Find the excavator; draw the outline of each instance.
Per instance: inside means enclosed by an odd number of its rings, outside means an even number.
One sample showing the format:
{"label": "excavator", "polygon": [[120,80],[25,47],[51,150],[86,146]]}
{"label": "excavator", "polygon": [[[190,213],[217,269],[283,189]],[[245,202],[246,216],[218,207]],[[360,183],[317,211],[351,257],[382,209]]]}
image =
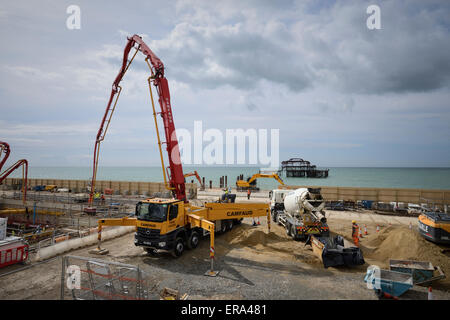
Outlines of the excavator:
{"label": "excavator", "polygon": [[277,173],[263,174],[265,173],[259,173],[255,174],[251,177],[247,178],[247,180],[243,180],[242,178],[236,181],[237,190],[240,191],[245,191],[249,189],[252,190],[258,190],[260,189],[256,187],[256,179],[261,178],[273,178],[277,180],[280,184],[281,185],[285,185],[281,178],[279,177]]}
{"label": "excavator", "polygon": [[[170,251],[174,257],[180,257],[186,248],[191,249],[196,248],[201,237],[209,234],[210,240],[210,254],[211,268],[205,275],[216,276],[218,272],[214,270],[214,232],[225,232],[232,229],[234,224],[239,224],[243,218],[248,218],[260,216],[267,216],[268,229],[270,233],[270,208],[268,204],[256,203],[205,203],[203,207],[194,205],[187,200],[185,186],[185,182],[173,117],[168,82],[165,76],[165,71],[163,63],[150,49],[144,42],[140,36],[136,34],[129,38],[125,47],[121,68],[113,83],[110,97],[95,142],[91,190],[89,203],[92,205],[93,194],[95,190],[95,180],[98,164],[100,143],[103,141],[113,113],[116,107],[118,98],[122,89],[120,83],[127,70],[138,52],[143,53],[151,75],[147,80],[153,111],[153,115],[157,136],[165,187],[173,193],[173,199],[150,198],[137,202],[134,217],[98,219],[98,247],[90,252],[97,254],[106,254],[109,250],[101,248],[101,235],[103,226],[132,226],[136,228],[134,244],[143,247],[148,254],[155,255],[162,251]],[[156,114],[161,115],[164,128],[166,142],[161,142]],[[156,90],[161,111],[156,113],[153,97],[152,84]],[[163,143],[167,152],[169,165],[165,167],[162,149]],[[130,60],[128,60],[131,49],[135,50]]]}
{"label": "excavator", "polygon": [[[26,203],[27,182],[28,168],[28,161],[25,159],[21,159],[16,162],[4,171],[2,173],[2,169],[10,154],[10,147],[8,143],[0,141],[0,186],[6,178],[14,171],[22,166],[22,183],[23,203]],[[2,154],[4,155],[2,159]]]}
{"label": "excavator", "polygon": [[193,171],[195,172],[191,172],[184,174],[184,176],[185,178],[193,176],[195,176],[198,181],[200,185],[201,190],[204,190],[205,188],[197,171]]}

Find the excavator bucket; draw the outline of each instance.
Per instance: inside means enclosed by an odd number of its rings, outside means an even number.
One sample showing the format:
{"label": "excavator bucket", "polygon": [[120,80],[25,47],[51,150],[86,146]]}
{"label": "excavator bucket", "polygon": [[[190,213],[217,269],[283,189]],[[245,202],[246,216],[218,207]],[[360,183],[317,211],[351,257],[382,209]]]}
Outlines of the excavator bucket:
{"label": "excavator bucket", "polygon": [[339,235],[335,237],[319,237],[311,236],[305,244],[309,244],[313,247],[313,251],[319,258],[322,261],[325,268],[331,267],[344,266],[353,266],[366,264],[365,263],[362,252],[359,247],[344,247],[344,239]]}

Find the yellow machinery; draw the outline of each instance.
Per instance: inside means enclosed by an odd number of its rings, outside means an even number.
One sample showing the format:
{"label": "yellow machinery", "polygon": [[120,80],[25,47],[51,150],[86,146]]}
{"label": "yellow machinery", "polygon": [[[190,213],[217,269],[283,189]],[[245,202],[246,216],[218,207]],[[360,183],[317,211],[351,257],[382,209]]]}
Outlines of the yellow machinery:
{"label": "yellow machinery", "polygon": [[195,172],[190,172],[186,174],[184,174],[184,178],[191,177],[191,176],[195,176],[198,181],[200,185],[200,189],[203,190],[205,189],[205,187],[202,182],[200,177],[197,171],[193,171]]}
{"label": "yellow machinery", "polygon": [[450,244],[450,217],[448,214],[441,212],[424,212],[418,217],[419,232],[424,238],[436,243],[446,244]]}
{"label": "yellow machinery", "polygon": [[[185,176],[183,172],[175,129],[167,80],[164,76],[164,67],[161,61],[146,45],[138,35],[129,38],[125,49],[122,67],[114,83],[110,99],[97,136],[94,152],[94,164],[90,202],[91,204],[93,198],[98,160],[99,144],[103,139],[107,129],[121,89],[119,84],[132,60],[128,62],[128,55],[131,49],[135,48],[136,52],[141,51],[147,56],[146,61],[150,69],[152,76],[148,78],[149,88],[160,154],[165,187],[173,193],[174,199],[150,198],[137,203],[134,217],[98,219],[98,248],[90,252],[104,255],[108,250],[101,248],[101,234],[103,226],[134,226],[136,230],[134,242],[136,246],[142,246],[150,254],[156,254],[160,250],[170,251],[175,257],[180,257],[186,247],[192,249],[196,248],[201,237],[209,233],[210,237],[210,251],[211,269],[206,275],[214,276],[218,273],[213,270],[214,252],[214,238],[215,232],[225,232],[232,229],[234,224],[239,224],[243,218],[267,216],[268,229],[270,233],[270,204],[252,203],[207,203],[203,206],[196,206],[187,201],[185,190]],[[166,142],[161,142],[151,86],[152,82],[157,89],[161,110],[160,114],[163,120]],[[165,143],[169,161],[169,166],[165,168],[162,150],[162,143]],[[115,101],[113,107],[110,105]]]}
{"label": "yellow machinery", "polygon": [[267,216],[268,229],[270,233],[270,212],[268,204],[260,203],[205,203],[203,207],[193,205],[177,199],[164,199],[154,198],[141,201],[137,204],[135,217],[102,219],[98,220],[98,248],[91,253],[105,254],[109,251],[100,248],[102,226],[136,226],[135,241],[135,246],[143,246],[148,253],[152,255],[158,254],[158,250],[169,251],[176,257],[181,256],[186,247],[190,249],[196,248],[201,237],[209,233],[210,237],[210,247],[211,269],[206,275],[214,276],[218,273],[213,270],[214,252],[214,235],[216,231],[221,233],[231,230],[235,224],[239,224],[243,218],[248,218],[262,216]]}
{"label": "yellow machinery", "polygon": [[57,186],[55,185],[46,185],[44,189],[44,191],[48,191],[55,192],[57,191]]}
{"label": "yellow machinery", "polygon": [[237,190],[240,191],[249,190],[247,189],[254,190],[259,190],[256,186],[256,179],[261,178],[273,178],[277,180],[281,185],[285,185],[281,178],[279,177],[277,173],[264,174],[263,173],[259,173],[255,174],[246,180],[237,180],[236,182]]}

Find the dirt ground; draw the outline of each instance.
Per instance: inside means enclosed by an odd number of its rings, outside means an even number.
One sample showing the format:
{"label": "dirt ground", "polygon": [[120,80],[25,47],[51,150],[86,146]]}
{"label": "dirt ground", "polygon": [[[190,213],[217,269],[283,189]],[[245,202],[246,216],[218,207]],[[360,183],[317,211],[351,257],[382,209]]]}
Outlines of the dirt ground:
{"label": "dirt ground", "polygon": [[[363,281],[367,267],[372,264],[387,268],[389,259],[409,259],[430,261],[435,265],[439,265],[447,275],[450,275],[449,263],[450,258],[441,252],[441,248],[421,238],[414,229],[417,218],[409,218],[374,215],[370,213],[340,212],[331,212],[328,216],[330,229],[334,233],[343,235],[347,240],[351,240],[351,220],[357,218],[361,226],[367,225],[369,235],[361,239],[361,247],[366,261],[365,265],[352,268],[324,268],[320,261],[313,253],[310,246],[305,246],[304,242],[294,241],[286,235],[284,228],[271,222],[271,233],[267,234],[266,219],[260,218],[261,225],[256,227],[251,226],[251,219],[245,219],[243,223],[226,234],[216,236],[216,269],[221,272],[215,278],[203,276],[210,266],[208,237],[202,240],[198,248],[184,253],[182,257],[176,259],[167,253],[162,253],[156,257],[146,255],[142,248],[134,246],[132,233],[105,242],[103,246],[111,251],[107,255],[99,258],[139,266],[157,280],[159,288],[168,287],[188,294],[190,299],[377,299],[373,291],[368,289]],[[25,267],[20,265],[12,266],[2,269],[0,273],[0,299],[59,299],[61,275],[61,257],[57,257],[47,262],[28,265],[23,270],[13,273],[9,272]],[[450,299],[450,282],[448,278],[437,283],[433,288],[434,299]],[[400,297],[402,299],[427,299],[427,288],[416,286]],[[69,252],[70,255],[98,257],[87,253],[93,246]],[[380,233],[376,232],[377,224],[380,228]]]}

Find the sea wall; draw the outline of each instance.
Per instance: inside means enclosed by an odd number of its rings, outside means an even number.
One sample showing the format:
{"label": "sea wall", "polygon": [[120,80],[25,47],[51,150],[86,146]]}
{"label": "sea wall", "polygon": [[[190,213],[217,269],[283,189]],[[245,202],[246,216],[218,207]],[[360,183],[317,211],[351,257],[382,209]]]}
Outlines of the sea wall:
{"label": "sea wall", "polygon": [[286,186],[290,189],[305,188],[321,188],[321,195],[328,201],[335,201],[342,200],[347,201],[370,200],[377,202],[394,202],[413,203],[417,204],[426,203],[433,204],[441,206],[445,205],[450,206],[450,190],[419,189],[393,188],[377,188],[355,187],[341,187],[319,186]]}
{"label": "sea wall", "polygon": [[[97,180],[95,186],[96,190],[113,189],[114,194],[129,195],[137,194],[144,195],[144,194],[151,195],[158,192],[167,192],[167,190],[162,182],[147,182],[125,181],[105,181]],[[90,180],[72,180],[50,179],[28,179],[28,187],[32,187],[40,185],[55,185],[59,188],[66,188],[70,190],[74,193],[82,192],[86,192]],[[196,198],[198,185],[195,183],[186,183],[186,193],[192,197]],[[10,187],[18,186],[22,184],[22,178],[7,178],[3,183],[5,186]]]}

